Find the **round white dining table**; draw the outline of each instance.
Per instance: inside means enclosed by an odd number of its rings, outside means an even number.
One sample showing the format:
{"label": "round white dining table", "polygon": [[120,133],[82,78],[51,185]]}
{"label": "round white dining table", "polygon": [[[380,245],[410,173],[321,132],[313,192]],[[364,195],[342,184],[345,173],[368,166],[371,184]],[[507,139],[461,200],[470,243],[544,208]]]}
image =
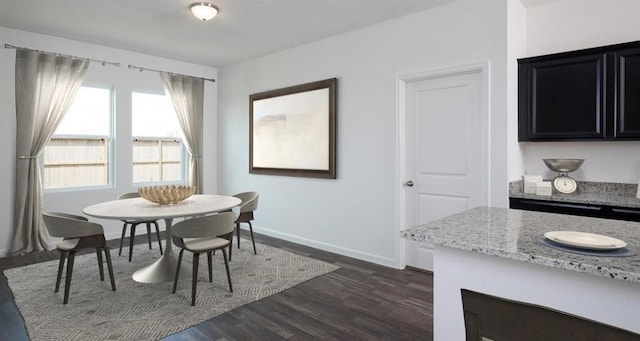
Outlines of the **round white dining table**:
{"label": "round white dining table", "polygon": [[[232,196],[209,195],[194,195],[189,198],[176,204],[166,205],[155,204],[140,197],[136,198],[109,201],[89,206],[83,209],[83,213],[96,218],[126,220],[153,220],[164,219],[166,227],[166,244],[164,254],[153,263],[135,272],[132,277],[136,282],[147,283],[173,282],[177,266],[177,258],[173,250],[173,245],[171,235],[171,227],[174,218],[187,217],[219,212],[229,210],[241,204],[241,200]],[[181,276],[184,271],[188,269],[181,269]]]}

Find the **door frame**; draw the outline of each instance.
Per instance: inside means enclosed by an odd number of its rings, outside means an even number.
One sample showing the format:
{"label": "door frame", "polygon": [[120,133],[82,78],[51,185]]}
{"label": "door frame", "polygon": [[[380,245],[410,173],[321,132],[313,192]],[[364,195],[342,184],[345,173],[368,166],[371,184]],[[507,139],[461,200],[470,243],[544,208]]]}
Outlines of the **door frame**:
{"label": "door frame", "polygon": [[397,255],[396,268],[403,270],[406,266],[406,248],[407,240],[400,237],[400,231],[408,228],[406,216],[406,197],[403,185],[405,180],[407,158],[406,147],[406,122],[407,112],[406,108],[407,84],[413,82],[473,72],[480,72],[481,76],[482,95],[481,93],[483,132],[482,137],[484,154],[483,163],[484,177],[487,183],[485,193],[487,205],[490,203],[490,138],[490,119],[489,112],[490,99],[489,82],[490,62],[486,61],[477,63],[423,72],[400,75],[396,77],[396,125],[397,129],[396,186],[396,218],[398,230],[396,234],[397,242]]}

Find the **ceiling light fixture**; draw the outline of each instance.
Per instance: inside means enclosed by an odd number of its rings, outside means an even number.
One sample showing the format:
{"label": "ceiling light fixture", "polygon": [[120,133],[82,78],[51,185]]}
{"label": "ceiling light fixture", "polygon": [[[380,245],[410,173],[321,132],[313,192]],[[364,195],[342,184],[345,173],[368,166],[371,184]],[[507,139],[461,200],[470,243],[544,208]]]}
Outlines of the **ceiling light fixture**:
{"label": "ceiling light fixture", "polygon": [[190,8],[194,16],[203,21],[208,21],[215,17],[218,12],[218,8],[211,3],[201,2],[197,2],[190,5]]}

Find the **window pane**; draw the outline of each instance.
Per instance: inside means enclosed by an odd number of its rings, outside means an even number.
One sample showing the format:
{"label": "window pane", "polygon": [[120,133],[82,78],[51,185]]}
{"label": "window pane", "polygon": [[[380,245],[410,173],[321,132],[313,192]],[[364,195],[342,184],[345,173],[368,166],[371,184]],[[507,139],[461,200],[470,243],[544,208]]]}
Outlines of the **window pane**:
{"label": "window pane", "polygon": [[160,170],[157,163],[148,164],[144,163],[134,163],[133,168],[133,180],[135,183],[144,182],[154,182],[160,180]]}
{"label": "window pane", "polygon": [[108,88],[102,88],[82,86],[79,90],[69,110],[65,115],[51,140],[44,149],[44,189],[51,189],[109,185],[109,165],[112,104],[112,90]]}
{"label": "window pane", "polygon": [[107,141],[101,138],[93,139],[87,138],[83,139],[61,138],[53,138],[45,148],[44,159],[44,188],[48,189],[61,188],[91,186],[99,186],[108,184],[108,145]]}
{"label": "window pane", "polygon": [[184,179],[184,160],[185,150],[182,142],[178,120],[170,99],[163,95],[140,93],[132,93],[132,129],[133,139],[133,183],[146,182],[180,181]]}
{"label": "window pane", "polygon": [[107,88],[103,88],[87,87],[83,86],[80,89],[72,105],[60,124],[57,129],[55,135],[85,135],[108,136],[110,132],[111,100],[111,89]]}
{"label": "window pane", "polygon": [[181,134],[179,124],[170,98],[164,95],[141,93],[133,93],[132,94],[132,135],[136,137],[173,137],[180,138]]}
{"label": "window pane", "polygon": [[183,147],[181,141],[163,141],[162,146],[162,154],[163,152],[162,159],[165,161],[175,161],[180,162],[182,157],[182,153]]}
{"label": "window pane", "polygon": [[163,163],[162,174],[162,180],[165,181],[177,181],[182,179],[181,174],[181,167],[180,163],[176,162],[174,163]]}
{"label": "window pane", "polygon": [[145,162],[156,162],[159,160],[160,152],[158,141],[134,140],[133,157],[134,163]]}

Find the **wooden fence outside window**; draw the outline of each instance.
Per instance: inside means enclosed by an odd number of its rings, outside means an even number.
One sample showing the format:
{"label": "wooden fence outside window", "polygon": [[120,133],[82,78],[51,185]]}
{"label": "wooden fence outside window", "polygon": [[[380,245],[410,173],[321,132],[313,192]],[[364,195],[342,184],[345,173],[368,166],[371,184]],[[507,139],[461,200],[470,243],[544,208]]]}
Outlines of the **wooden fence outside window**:
{"label": "wooden fence outside window", "polygon": [[[80,138],[66,137],[55,137],[48,143],[44,153],[44,189],[79,187],[106,186],[109,182],[109,141],[105,138],[84,137]],[[182,179],[182,159],[183,149],[181,140],[157,138],[138,138],[133,141],[133,183],[171,181],[178,181]]]}

